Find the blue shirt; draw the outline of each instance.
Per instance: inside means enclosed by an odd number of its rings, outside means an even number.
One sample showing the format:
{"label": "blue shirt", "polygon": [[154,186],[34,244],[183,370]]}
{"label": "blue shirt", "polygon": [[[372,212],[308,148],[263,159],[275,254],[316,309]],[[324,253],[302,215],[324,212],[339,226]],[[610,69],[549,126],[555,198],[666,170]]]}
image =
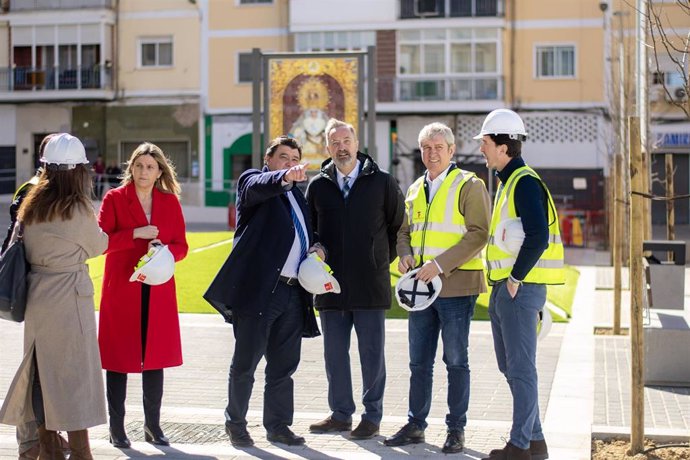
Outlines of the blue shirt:
{"label": "blue shirt", "polygon": [[[521,218],[525,237],[510,275],[517,280],[523,280],[539,259],[544,251],[548,248],[549,239],[548,220],[548,198],[543,185],[539,180],[530,175],[520,179],[515,186],[514,199],[517,216]],[[496,175],[504,185],[516,169],[526,166],[524,160],[520,157],[515,157],[506,165],[502,171],[496,171]]]}

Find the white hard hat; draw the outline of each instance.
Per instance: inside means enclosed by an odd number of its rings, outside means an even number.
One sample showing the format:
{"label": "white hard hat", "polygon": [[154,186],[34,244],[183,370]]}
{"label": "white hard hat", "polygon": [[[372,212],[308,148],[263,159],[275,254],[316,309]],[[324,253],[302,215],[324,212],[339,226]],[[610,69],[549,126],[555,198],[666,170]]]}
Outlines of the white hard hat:
{"label": "white hard hat", "polygon": [[420,269],[418,268],[408,272],[401,277],[396,284],[395,289],[395,296],[400,306],[407,311],[420,311],[429,307],[437,299],[442,287],[442,282],[439,276],[435,276],[428,284],[414,278]]}
{"label": "white hard hat", "polygon": [[500,221],[497,226],[494,236],[494,242],[502,251],[517,257],[525,237],[525,235],[521,221],[521,218],[515,218]]}
{"label": "white hard hat", "polygon": [[159,285],[165,283],[171,279],[174,273],[175,265],[174,257],[166,245],[153,245],[145,255],[141,257],[129,281],[131,282],[138,281],[150,285]]}
{"label": "white hard hat", "polygon": [[86,157],[85,148],[79,139],[67,133],[61,133],[53,136],[45,146],[43,157],[39,160],[43,163],[61,165],[69,165],[73,167],[78,164],[88,164],[89,162]]}
{"label": "white hard hat", "polygon": [[298,279],[302,287],[310,293],[319,295],[329,293],[339,294],[341,290],[340,286],[336,278],[332,275],[332,271],[328,265],[314,252],[304,259],[300,264],[298,272]]}
{"label": "white hard hat", "polygon": [[538,312],[537,338],[540,340],[544,339],[548,334],[551,329],[552,325],[552,317],[549,311],[548,307],[544,306],[542,310]]}
{"label": "white hard hat", "polygon": [[513,111],[508,109],[497,109],[488,114],[484,121],[480,133],[473,139],[480,139],[485,135],[495,135],[504,134],[509,135],[511,139],[515,139],[521,141],[525,139],[527,135],[523,121],[519,115]]}

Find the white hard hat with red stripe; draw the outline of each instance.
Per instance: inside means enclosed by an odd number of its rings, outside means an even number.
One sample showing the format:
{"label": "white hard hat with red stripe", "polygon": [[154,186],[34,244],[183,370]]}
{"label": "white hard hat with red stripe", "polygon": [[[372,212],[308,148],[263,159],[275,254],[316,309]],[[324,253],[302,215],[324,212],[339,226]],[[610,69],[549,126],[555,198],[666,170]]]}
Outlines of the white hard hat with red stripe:
{"label": "white hard hat with red stripe", "polygon": [[150,285],[159,285],[165,283],[171,279],[174,273],[175,265],[175,260],[167,245],[154,244],[145,255],[141,257],[133,273],[130,278],[130,282],[138,281]]}

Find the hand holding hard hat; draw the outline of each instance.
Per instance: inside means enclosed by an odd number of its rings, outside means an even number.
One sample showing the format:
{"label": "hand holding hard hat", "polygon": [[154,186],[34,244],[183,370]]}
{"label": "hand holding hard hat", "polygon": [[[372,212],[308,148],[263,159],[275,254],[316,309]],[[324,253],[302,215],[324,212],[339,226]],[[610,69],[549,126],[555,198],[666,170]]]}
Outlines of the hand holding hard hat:
{"label": "hand holding hard hat", "polygon": [[435,276],[428,284],[415,278],[420,268],[408,272],[399,279],[395,287],[395,296],[400,306],[404,309],[411,312],[424,310],[430,306],[437,298],[442,288],[442,282],[439,276]]}
{"label": "hand holding hard hat", "polygon": [[317,295],[329,293],[339,294],[341,290],[340,286],[336,278],[332,276],[332,271],[328,265],[320,258],[316,252],[312,252],[301,262],[298,272],[298,279],[302,287],[309,292]]}
{"label": "hand holding hard hat", "polygon": [[130,278],[130,282],[138,281],[150,285],[158,285],[163,284],[170,280],[174,274],[175,262],[174,257],[166,245],[157,244],[152,246],[145,255],[141,257],[135,268],[134,272]]}
{"label": "hand holding hard hat", "polygon": [[521,218],[514,218],[501,221],[498,224],[494,236],[494,242],[501,250],[516,257],[518,254],[523,243],[525,236],[524,230],[521,222]]}

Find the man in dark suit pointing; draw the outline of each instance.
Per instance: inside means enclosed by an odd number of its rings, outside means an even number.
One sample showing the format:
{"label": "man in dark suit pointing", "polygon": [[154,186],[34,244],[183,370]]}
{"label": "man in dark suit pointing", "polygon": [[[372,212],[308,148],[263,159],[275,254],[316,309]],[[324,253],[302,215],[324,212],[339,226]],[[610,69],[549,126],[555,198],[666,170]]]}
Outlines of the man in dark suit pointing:
{"label": "man in dark suit pointing", "polygon": [[301,164],[301,146],[292,138],[281,136],[271,141],[264,158],[265,165],[262,170],[250,169],[239,177],[236,203],[238,223],[232,252],[203,297],[234,325],[235,347],[229,374],[229,399],[225,414],[226,431],[234,446],[244,447],[253,445],[253,441],[247,430],[246,416],[253,385],[255,368],[262,357],[266,357],[263,422],[269,441],[292,445],[304,444],[304,439],[291,431],[294,409],[292,376],[299,363],[303,330],[306,336],[318,335],[312,305],[312,297],[300,285],[297,278],[299,265],[309,251],[317,251],[323,260],[324,254],[320,248],[309,245],[313,238],[306,201],[295,183],[307,180],[306,165]]}

